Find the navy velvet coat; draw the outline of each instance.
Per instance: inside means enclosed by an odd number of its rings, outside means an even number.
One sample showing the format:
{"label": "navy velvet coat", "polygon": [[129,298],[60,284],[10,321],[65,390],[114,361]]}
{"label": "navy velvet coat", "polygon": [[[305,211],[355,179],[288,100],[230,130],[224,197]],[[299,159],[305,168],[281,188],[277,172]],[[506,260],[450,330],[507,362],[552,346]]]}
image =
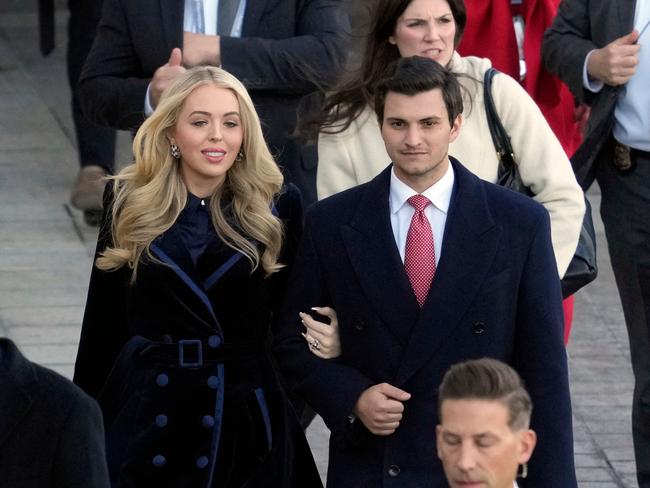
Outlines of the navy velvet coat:
{"label": "navy velvet coat", "polygon": [[[289,384],[322,416],[331,430],[328,487],[382,487],[409,488],[447,486],[436,452],[435,427],[438,422],[437,388],[450,365],[473,358],[494,357],[515,367],[524,380],[534,404],[532,426],[540,439],[529,464],[529,478],[521,481],[520,487],[575,487],[571,411],[563,333],[560,285],[550,239],[550,226],[547,211],[532,199],[483,181],[452,159],[456,180],[446,224],[441,259],[424,307],[419,309],[395,243],[389,216],[390,167],[370,182],[318,202],[310,210],[281,317],[281,331],[277,339],[277,356]],[[412,394],[397,432],[387,437],[373,436],[358,419],[350,425],[348,417],[361,393],[371,385],[385,381]],[[304,345],[297,313],[315,305],[335,307],[339,317],[342,357],[324,361],[310,354]]]}
{"label": "navy velvet coat", "polygon": [[[253,274],[247,259],[221,242],[208,247],[195,267],[175,225],[152,243],[151,251],[160,262],[148,261],[139,267],[136,283],[130,286],[128,269],[105,273],[93,267],[74,379],[87,393],[98,398],[104,414],[107,434],[107,456],[113,486],[128,487],[320,487],[321,482],[303,432],[279,382],[268,348],[273,313],[284,293],[288,268],[265,279],[261,265]],[[302,215],[299,191],[290,185],[274,206],[285,224],[286,236],[281,262],[290,263],[301,233]],[[98,241],[98,252],[110,244],[109,223],[106,218]]]}

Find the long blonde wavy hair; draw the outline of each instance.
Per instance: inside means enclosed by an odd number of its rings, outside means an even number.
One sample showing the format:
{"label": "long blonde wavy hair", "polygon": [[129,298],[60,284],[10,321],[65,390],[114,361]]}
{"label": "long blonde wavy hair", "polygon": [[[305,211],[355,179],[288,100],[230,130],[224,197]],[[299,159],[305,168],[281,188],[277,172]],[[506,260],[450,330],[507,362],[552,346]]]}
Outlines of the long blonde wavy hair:
{"label": "long blonde wavy hair", "polygon": [[[220,68],[203,66],[190,69],[176,80],[163,94],[157,108],[138,130],[133,142],[134,163],[126,167],[113,178],[114,201],[112,209],[112,247],[107,247],[96,260],[97,268],[107,271],[115,271],[126,265],[132,270],[132,281],[135,281],[138,267],[144,255],[157,262],[150,252],[150,243],[172,226],[185,206],[188,194],[181,176],[180,161],[171,156],[168,133],[176,124],[185,100],[197,87],[208,84],[231,90],[237,96],[243,130],[243,157],[228,170],[224,182],[214,192],[210,201],[212,221],[218,235],[227,245],[243,254],[250,262],[253,270],[261,264],[267,276],[279,270],[283,265],[278,262],[283,240],[282,222],[272,212],[273,200],[282,187],[283,177],[264,140],[259,119],[248,92],[238,79]],[[229,216],[224,214],[221,201],[229,203]]]}

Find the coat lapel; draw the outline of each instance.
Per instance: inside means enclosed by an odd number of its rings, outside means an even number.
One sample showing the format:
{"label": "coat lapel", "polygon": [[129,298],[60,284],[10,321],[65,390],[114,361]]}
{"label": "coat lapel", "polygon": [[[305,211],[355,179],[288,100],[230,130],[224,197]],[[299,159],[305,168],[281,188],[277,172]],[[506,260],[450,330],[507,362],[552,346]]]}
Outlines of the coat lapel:
{"label": "coat lapel", "polygon": [[267,0],[247,0],[245,9],[242,32],[242,37],[254,37],[257,31],[258,25],[263,13],[266,9]]}
{"label": "coat lapel", "polygon": [[389,193],[391,168],[389,167],[367,185],[356,212],[350,224],[342,227],[342,237],[355,272],[363,291],[374,309],[400,342],[405,345],[411,332],[410,327],[416,320],[419,310],[395,242],[390,220]]}
{"label": "coat lapel", "polygon": [[0,349],[2,353],[0,360],[0,413],[0,450],[10,436],[14,429],[18,426],[29,410],[33,402],[29,390],[29,385],[36,381],[34,370],[32,366],[22,355],[11,341],[4,339],[0,341]]}
{"label": "coat lapel", "polygon": [[188,290],[203,304],[203,308],[207,313],[206,322],[219,329],[218,321],[215,314],[202,282],[197,272],[188,250],[184,244],[176,226],[174,225],[152,243],[151,248],[152,253],[165,264],[169,266],[174,273]]}
{"label": "coat lapel", "polygon": [[635,11],[636,1],[632,0],[617,0],[619,19],[618,25],[620,29],[619,34],[621,36],[628,34],[633,29],[634,25],[634,15]]}
{"label": "coat lapel", "polygon": [[175,47],[182,47],[183,37],[184,13],[184,0],[159,0],[159,7],[161,12],[163,33],[167,46],[168,54]]}
{"label": "coat lapel", "polygon": [[482,182],[451,157],[455,173],[456,183],[445,228],[443,244],[442,258],[431,286],[428,297],[415,324],[395,380],[396,386],[402,384],[431,358],[445,343],[448,336],[452,333],[480,288],[495,257],[498,248],[500,233],[491,214]]}

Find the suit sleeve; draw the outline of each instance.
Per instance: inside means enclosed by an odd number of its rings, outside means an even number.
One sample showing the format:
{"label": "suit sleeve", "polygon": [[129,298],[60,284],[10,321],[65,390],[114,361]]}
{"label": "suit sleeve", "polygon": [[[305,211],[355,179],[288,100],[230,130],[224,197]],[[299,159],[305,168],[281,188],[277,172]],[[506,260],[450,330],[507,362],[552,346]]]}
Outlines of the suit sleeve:
{"label": "suit sleeve", "polygon": [[349,24],[340,0],[306,0],[298,3],[298,10],[294,36],[283,39],[271,39],[256,37],[224,37],[220,39],[222,67],[239,78],[249,90],[272,91],[277,94],[302,95],[308,94],[318,88],[326,87],[334,81],[344,57],[345,32]]}
{"label": "suit sleeve", "polygon": [[529,476],[519,484],[523,488],[539,488],[553,486],[569,488],[577,486],[574,466],[571,404],[568,380],[567,357],[563,342],[563,316],[561,302],[562,298],[558,276],[554,266],[554,259],[550,239],[549,219],[546,213],[542,212],[525,262],[518,294],[515,365],[523,380],[532,400],[533,408],[531,427],[538,435],[538,441],[529,464]]}
{"label": "suit sleeve", "polygon": [[106,488],[110,486],[105,454],[105,444],[102,415],[97,403],[79,392],[71,409],[61,428],[61,433],[56,451],[56,455],[53,463],[52,482],[51,486],[59,488]]}
{"label": "suit sleeve", "polygon": [[281,370],[290,389],[306,400],[309,405],[322,416],[329,429],[336,433],[345,433],[349,425],[348,418],[362,392],[375,383],[356,369],[345,364],[338,359],[323,360],[310,353],[301,333],[304,329],[299,319],[298,312],[307,310],[314,305],[332,305],[322,268],[314,241],[313,226],[308,218],[303,238],[296,257],[284,304],[281,311],[279,329],[275,339],[275,353]]}
{"label": "suit sleeve", "polygon": [[88,119],[97,124],[117,129],[128,130],[136,128],[144,121],[144,104],[147,87],[150,81],[150,74],[143,73],[141,63],[135,49],[124,9],[121,0],[105,0],[102,16],[93,45],[87,59],[79,81],[79,95],[83,110]]}
{"label": "suit sleeve", "polygon": [[[93,265],[81,332],[80,342],[76,361],[73,381],[91,397],[97,398],[121,349],[128,339],[126,294],[129,283],[129,270],[124,267],[116,271],[110,272],[99,270],[93,260]],[[104,214],[99,234],[95,259],[107,247],[112,245],[111,230],[111,219],[113,192],[109,182],[104,195]]]}
{"label": "suit sleeve", "polygon": [[599,47],[590,39],[590,28],[588,8],[588,2],[583,0],[561,2],[555,19],[544,35],[542,47],[542,58],[546,69],[555,74],[566,84],[577,99],[581,102],[589,102],[594,95],[583,87],[583,68],[586,57],[590,51]]}

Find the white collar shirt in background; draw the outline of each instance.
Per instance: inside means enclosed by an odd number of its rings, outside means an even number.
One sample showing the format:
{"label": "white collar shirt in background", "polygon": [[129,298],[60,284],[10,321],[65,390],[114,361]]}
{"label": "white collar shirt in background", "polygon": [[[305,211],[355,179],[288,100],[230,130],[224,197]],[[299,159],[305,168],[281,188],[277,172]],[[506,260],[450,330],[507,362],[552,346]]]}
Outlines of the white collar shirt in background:
{"label": "white collar shirt in background", "polygon": [[[196,18],[194,2],[198,2],[203,4],[203,12],[204,34],[209,35],[214,35],[218,34],[228,37],[241,37],[243,28],[244,17],[247,0],[240,0],[231,31],[229,34],[225,34],[217,33],[218,13],[219,0],[185,0],[183,30],[187,32],[192,32],[196,33],[200,31],[200,26]],[[144,112],[147,117],[153,113],[154,109],[150,102],[149,91],[150,93],[150,85],[149,83],[144,102]]]}

